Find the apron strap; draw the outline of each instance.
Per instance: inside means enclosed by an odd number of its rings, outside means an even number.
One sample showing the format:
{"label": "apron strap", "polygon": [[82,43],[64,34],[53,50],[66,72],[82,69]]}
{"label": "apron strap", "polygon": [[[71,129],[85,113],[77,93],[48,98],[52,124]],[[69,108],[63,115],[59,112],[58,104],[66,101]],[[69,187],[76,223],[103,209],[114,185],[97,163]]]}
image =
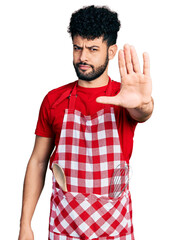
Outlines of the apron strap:
{"label": "apron strap", "polygon": [[[69,108],[70,110],[74,110],[75,109],[75,105],[77,96],[77,91],[78,81],[77,81],[74,86],[69,97]],[[112,81],[110,77],[109,76],[109,80],[105,93],[106,96],[111,96],[112,90]],[[105,105],[105,108],[109,106]]]}
{"label": "apron strap", "polygon": [[75,105],[77,96],[77,91],[78,81],[77,81],[74,86],[69,96],[69,108],[70,110],[74,110],[75,109]]}
{"label": "apron strap", "polygon": [[[52,106],[51,108],[53,109],[57,107],[58,104],[64,100],[64,99],[69,98],[69,108],[70,110],[74,110],[75,109],[75,105],[77,96],[77,91],[78,81],[76,81],[73,88],[72,87],[72,91],[71,89],[66,90],[57,100]],[[112,88],[112,81],[110,77],[109,76],[109,80],[105,93],[106,96],[111,96]],[[107,106],[106,104],[105,108]]]}
{"label": "apron strap", "polygon": [[106,94],[105,92],[106,96],[111,96],[112,92],[112,81],[110,77],[109,76],[109,80],[108,85],[106,89]]}
{"label": "apron strap", "polygon": [[[51,107],[52,109],[56,108],[58,104],[62,102],[64,99],[69,98],[70,98],[71,93],[73,90],[74,89],[70,90],[72,89],[67,89],[54,103]],[[74,88],[75,86],[77,82],[74,84]]]}

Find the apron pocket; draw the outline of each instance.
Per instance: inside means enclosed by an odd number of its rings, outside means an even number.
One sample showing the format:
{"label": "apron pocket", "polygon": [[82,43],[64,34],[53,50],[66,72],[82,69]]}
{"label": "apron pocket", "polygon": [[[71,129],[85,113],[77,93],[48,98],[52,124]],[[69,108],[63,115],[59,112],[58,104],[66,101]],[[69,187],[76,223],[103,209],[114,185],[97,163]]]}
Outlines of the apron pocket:
{"label": "apron pocket", "polygon": [[54,201],[56,215],[54,219],[54,232],[68,236],[81,238],[84,239],[92,239],[102,237],[112,237],[117,236],[121,233],[127,233],[128,225],[128,213],[129,200],[127,192],[124,192],[118,199],[113,199],[99,195],[78,193],[65,192],[60,189],[55,193],[53,203]]}

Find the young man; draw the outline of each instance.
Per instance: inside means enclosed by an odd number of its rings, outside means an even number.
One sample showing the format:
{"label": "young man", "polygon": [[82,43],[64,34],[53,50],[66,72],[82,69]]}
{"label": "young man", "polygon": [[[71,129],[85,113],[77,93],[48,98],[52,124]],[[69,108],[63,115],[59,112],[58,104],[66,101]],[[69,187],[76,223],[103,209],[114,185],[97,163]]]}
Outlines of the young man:
{"label": "young man", "polygon": [[[128,186],[114,199],[110,193],[110,184],[115,169],[120,165],[129,165],[129,160],[132,152],[134,131],[137,123],[145,121],[151,116],[153,109],[153,101],[151,95],[151,83],[148,53],[143,54],[144,65],[142,74],[136,52],[133,46],[125,45],[123,50],[119,51],[118,55],[121,84],[111,80],[108,75],[108,62],[116,55],[117,49],[116,40],[120,25],[117,14],[104,7],[89,6],[79,10],[72,15],[69,28],[73,43],[73,64],[77,74],[78,80],[51,91],[47,94],[42,103],[36,130],[36,137],[34,149],[28,164],[25,179],[19,240],[34,239],[31,227],[31,220],[39,197],[43,188],[47,166],[50,159],[50,170],[56,163],[62,167],[66,177],[67,185],[67,192],[62,189],[53,176],[53,190],[51,198],[51,204],[49,224],[49,240],[66,239],[97,239],[101,238],[106,239],[128,240],[134,238],[133,232],[131,198]],[[55,150],[50,157],[55,145]]]}

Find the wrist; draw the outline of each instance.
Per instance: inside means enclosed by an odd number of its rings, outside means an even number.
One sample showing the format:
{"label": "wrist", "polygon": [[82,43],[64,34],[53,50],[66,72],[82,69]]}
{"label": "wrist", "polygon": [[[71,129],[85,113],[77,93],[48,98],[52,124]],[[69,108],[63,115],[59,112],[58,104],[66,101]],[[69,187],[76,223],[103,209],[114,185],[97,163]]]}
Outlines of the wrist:
{"label": "wrist", "polygon": [[154,102],[152,96],[151,99],[149,102],[143,104],[138,107],[131,109],[127,109],[131,117],[137,121],[142,122],[143,122],[149,119],[152,114],[154,106]]}
{"label": "wrist", "polygon": [[151,96],[150,100],[145,103],[143,103],[139,106],[134,109],[139,110],[143,112],[151,113],[153,109],[154,103],[153,99]]}
{"label": "wrist", "polygon": [[20,227],[31,227],[31,221],[27,219],[21,219],[20,222]]}

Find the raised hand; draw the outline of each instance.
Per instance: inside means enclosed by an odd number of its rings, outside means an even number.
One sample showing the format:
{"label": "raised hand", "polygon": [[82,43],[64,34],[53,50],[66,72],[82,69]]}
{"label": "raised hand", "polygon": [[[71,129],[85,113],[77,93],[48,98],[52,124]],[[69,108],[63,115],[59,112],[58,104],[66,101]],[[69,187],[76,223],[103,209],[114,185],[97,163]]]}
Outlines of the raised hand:
{"label": "raised hand", "polygon": [[98,99],[95,100],[100,103],[117,105],[130,109],[137,108],[141,108],[150,103],[151,101],[152,84],[150,74],[150,67],[149,56],[147,53],[143,53],[143,74],[141,71],[139,62],[137,54],[135,48],[126,44],[125,46],[124,44],[124,49],[119,51],[118,58],[120,75],[121,77],[121,87],[120,91],[116,96],[112,97],[105,97],[105,96],[96,98]]}

